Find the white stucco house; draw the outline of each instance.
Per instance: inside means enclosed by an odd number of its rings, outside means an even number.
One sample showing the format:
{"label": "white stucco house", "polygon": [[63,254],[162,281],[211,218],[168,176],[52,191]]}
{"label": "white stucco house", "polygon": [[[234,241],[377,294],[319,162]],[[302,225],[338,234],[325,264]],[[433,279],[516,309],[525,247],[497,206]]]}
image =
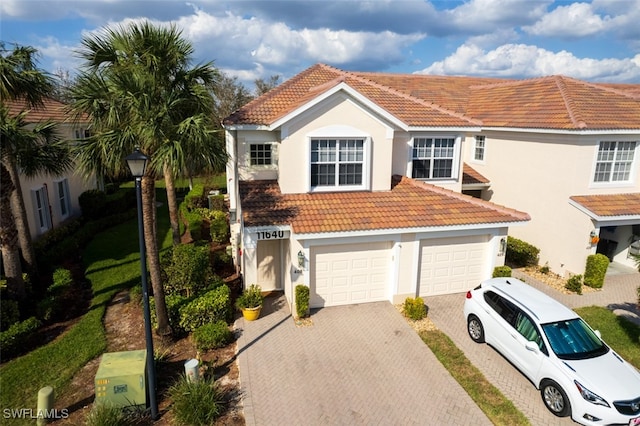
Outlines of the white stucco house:
{"label": "white stucco house", "polygon": [[[461,111],[468,100],[455,98],[461,108],[441,106],[428,95],[430,77],[346,72],[320,63],[308,69],[233,113],[225,122],[227,148],[230,158],[227,169],[234,260],[246,284],[258,283],[264,291],[283,291],[291,303],[296,284],[309,286],[312,307],[319,307],[387,300],[396,303],[408,298],[466,291],[492,275],[494,267],[503,265],[506,237],[512,227],[525,227],[531,217],[523,211],[461,193],[464,188],[471,191],[485,191],[488,180],[463,163],[477,136],[483,133],[482,121]],[[488,79],[461,80],[465,85],[493,83]]]}
{"label": "white stucco house", "polygon": [[[63,175],[57,176],[42,174],[35,177],[20,176],[20,184],[26,209],[30,233],[34,240],[73,217],[78,217],[81,213],[78,198],[81,193],[87,190],[96,188],[97,184],[95,179],[86,180],[78,175],[72,169]],[[52,121],[56,123],[57,135],[60,139],[71,141],[85,137],[87,124],[80,122],[73,122],[67,112],[64,104],[52,99],[45,99],[43,105],[35,108],[29,108],[24,101],[6,101],[10,115],[14,116],[23,111],[27,111],[26,121],[31,127],[41,122]]]}

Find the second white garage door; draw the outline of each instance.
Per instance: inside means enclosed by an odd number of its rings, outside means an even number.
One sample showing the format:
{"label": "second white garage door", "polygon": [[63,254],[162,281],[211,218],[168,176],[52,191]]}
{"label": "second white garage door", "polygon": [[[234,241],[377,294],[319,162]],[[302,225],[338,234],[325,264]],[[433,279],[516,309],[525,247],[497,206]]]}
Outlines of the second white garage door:
{"label": "second white garage door", "polygon": [[444,294],[463,292],[475,287],[486,277],[486,269],[488,261],[488,236],[471,236],[467,237],[446,238],[422,240],[420,244],[420,251],[419,292],[421,297]]}
{"label": "second white garage door", "polygon": [[387,300],[388,298],[389,275],[391,256],[390,251],[391,243],[354,244],[311,248],[311,264],[312,268],[311,283],[311,307],[333,306]]}

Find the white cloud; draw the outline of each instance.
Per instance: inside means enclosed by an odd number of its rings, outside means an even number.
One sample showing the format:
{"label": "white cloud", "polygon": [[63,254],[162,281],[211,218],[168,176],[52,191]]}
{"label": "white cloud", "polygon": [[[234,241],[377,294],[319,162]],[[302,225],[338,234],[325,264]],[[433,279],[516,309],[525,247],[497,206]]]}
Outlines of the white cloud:
{"label": "white cloud", "polygon": [[493,50],[487,51],[474,44],[464,43],[452,55],[416,73],[421,74],[468,75],[513,78],[531,77],[560,74],[586,80],[595,80],[616,82],[637,81],[640,77],[640,55],[630,58],[620,59],[608,58],[602,59],[578,58],[568,51],[553,52],[536,46],[520,44],[507,44],[500,46]]}
{"label": "white cloud", "polygon": [[563,37],[582,37],[599,33],[606,29],[607,24],[610,20],[609,16],[602,17],[594,12],[592,5],[585,3],[574,3],[567,6],[560,6],[546,15],[532,26],[527,26],[523,27],[524,31],[530,34],[538,36]]}
{"label": "white cloud", "polygon": [[443,11],[443,18],[451,20],[454,25],[471,33],[481,31],[492,31],[498,28],[502,25],[509,27],[528,24],[534,22],[545,14],[547,6],[552,3],[552,0],[529,1],[515,0],[471,0],[453,9]]}

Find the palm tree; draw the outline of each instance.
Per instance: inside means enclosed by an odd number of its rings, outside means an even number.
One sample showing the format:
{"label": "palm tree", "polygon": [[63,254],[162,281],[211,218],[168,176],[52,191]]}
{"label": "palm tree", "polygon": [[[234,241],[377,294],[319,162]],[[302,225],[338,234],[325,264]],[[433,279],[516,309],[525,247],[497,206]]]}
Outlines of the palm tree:
{"label": "palm tree", "polygon": [[211,63],[190,67],[190,58],[194,49],[173,26],[169,28],[155,27],[147,22],[105,30],[101,34],[84,37],[79,55],[84,61],[84,67],[72,90],[73,108],[76,112],[89,114],[92,121],[92,136],[79,143],[77,160],[84,173],[95,172],[124,173],[125,164],[123,158],[137,147],[152,159],[142,182],[145,242],[160,334],[170,334],[159,263],[159,252],[156,235],[155,206],[155,178],[164,175],[175,245],[180,241],[174,178],[188,169],[189,165],[204,162],[213,166],[224,164],[226,160],[219,137],[215,136],[211,111],[212,104],[210,90],[218,74]]}
{"label": "palm tree", "polygon": [[[17,233],[17,240],[29,274],[37,275],[37,267],[35,253],[31,239],[20,183],[18,168],[27,175],[33,175],[41,172],[57,174],[69,164],[68,158],[59,163],[60,158],[68,151],[54,137],[56,128],[50,123],[44,123],[32,131],[27,130],[27,113],[30,108],[38,108],[44,104],[44,100],[51,92],[53,87],[52,80],[47,73],[37,68],[35,58],[37,52],[34,48],[15,45],[12,51],[6,49],[4,42],[0,42],[0,97],[2,136],[2,162],[11,181],[10,204],[12,209],[13,223],[4,222],[6,226],[15,226]],[[18,113],[10,114],[6,102],[23,105]],[[16,265],[10,266],[4,265],[13,271],[18,270]],[[1,188],[6,192],[9,187]],[[15,278],[21,283],[22,278]]]}

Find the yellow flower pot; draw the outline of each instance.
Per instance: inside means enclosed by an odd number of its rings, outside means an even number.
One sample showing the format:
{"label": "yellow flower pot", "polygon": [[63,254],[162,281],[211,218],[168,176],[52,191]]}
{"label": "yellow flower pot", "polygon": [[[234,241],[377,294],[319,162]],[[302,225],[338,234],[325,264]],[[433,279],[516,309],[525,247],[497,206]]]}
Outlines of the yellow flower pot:
{"label": "yellow flower pot", "polygon": [[254,308],[244,308],[243,307],[242,312],[244,319],[248,321],[252,321],[257,320],[260,314],[261,310],[261,306],[258,307]]}

